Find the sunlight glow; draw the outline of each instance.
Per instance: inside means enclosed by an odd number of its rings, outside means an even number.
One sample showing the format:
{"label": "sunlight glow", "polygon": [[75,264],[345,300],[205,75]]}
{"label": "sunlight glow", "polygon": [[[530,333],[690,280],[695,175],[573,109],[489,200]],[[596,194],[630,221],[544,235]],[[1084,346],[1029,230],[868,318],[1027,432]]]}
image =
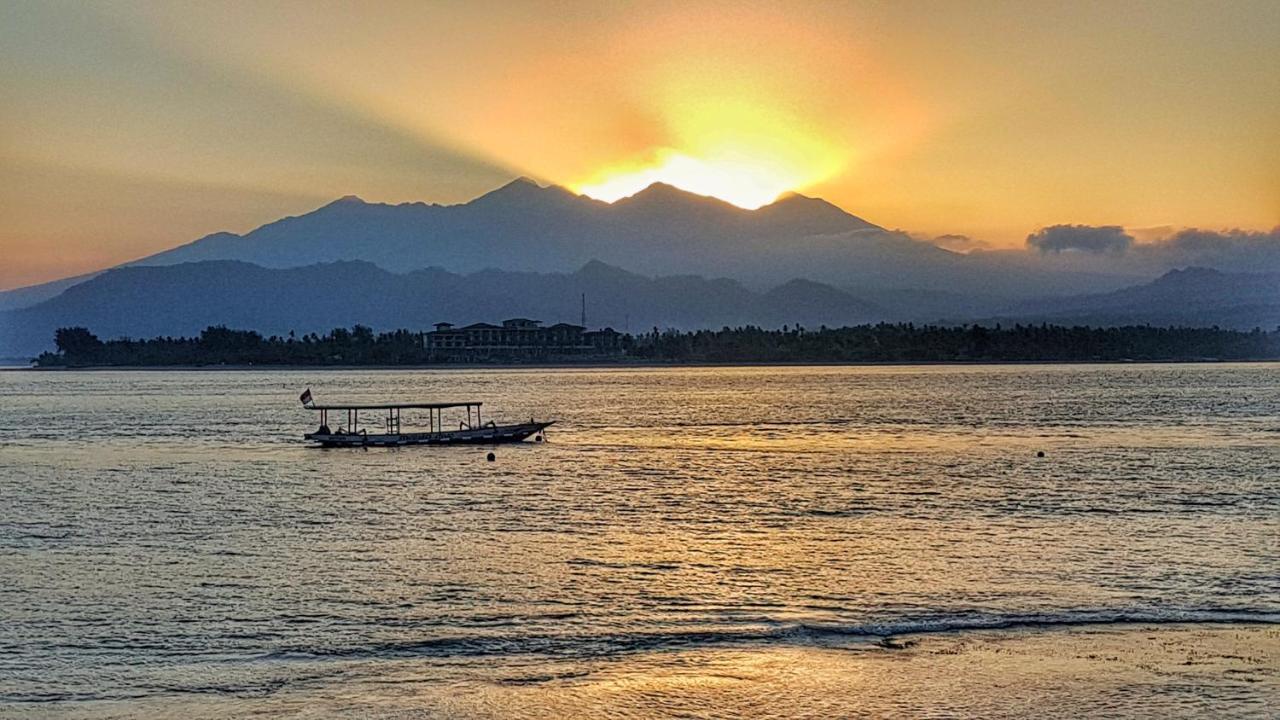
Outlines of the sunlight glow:
{"label": "sunlight glow", "polygon": [[668,92],[664,105],[671,146],[656,149],[644,159],[606,167],[584,181],[570,185],[578,193],[609,202],[630,196],[659,181],[689,192],[714,197],[747,209],[754,209],[770,203],[786,192],[798,191],[834,175],[845,166],[847,153],[836,149],[798,119],[776,109],[777,103],[754,92],[712,95],[701,87],[675,87]]}
{"label": "sunlight glow", "polygon": [[746,209],[754,209],[772,202],[781,194],[792,189],[802,180],[796,173],[764,163],[741,159],[728,158],[711,161],[695,158],[670,150],[659,151],[657,162],[647,167],[609,170],[603,179],[574,187],[578,193],[609,202],[633,195],[656,182],[665,183],[696,194],[714,197]]}

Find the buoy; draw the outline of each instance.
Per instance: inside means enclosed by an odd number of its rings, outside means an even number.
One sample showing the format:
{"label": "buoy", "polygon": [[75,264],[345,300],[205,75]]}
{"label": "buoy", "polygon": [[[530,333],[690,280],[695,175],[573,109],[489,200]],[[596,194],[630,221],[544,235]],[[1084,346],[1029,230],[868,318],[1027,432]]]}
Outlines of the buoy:
{"label": "buoy", "polygon": [[496,460],[496,456],[494,452],[489,452],[487,455],[487,461],[492,462]]}
{"label": "buoy", "polygon": [[1041,458],[1045,457],[1045,452],[1043,451],[1038,451],[1036,456]]}

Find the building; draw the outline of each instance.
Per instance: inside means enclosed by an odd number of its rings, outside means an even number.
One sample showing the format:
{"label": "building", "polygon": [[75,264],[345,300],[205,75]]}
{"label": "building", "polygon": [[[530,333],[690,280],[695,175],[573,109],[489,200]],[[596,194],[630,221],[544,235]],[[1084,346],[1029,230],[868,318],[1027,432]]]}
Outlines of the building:
{"label": "building", "polygon": [[500,326],[487,323],[477,323],[458,328],[447,322],[435,323],[435,330],[424,334],[424,348],[433,354],[450,359],[477,359],[513,357],[533,357],[576,354],[613,354],[621,351],[623,345],[620,334],[610,328],[589,332],[582,326],[563,323],[543,327],[541,321],[524,318],[505,319]]}
{"label": "building", "polygon": [[595,352],[606,354],[622,353],[625,349],[624,336],[610,327],[606,327],[600,330],[583,332],[582,336],[585,343],[593,348]]}

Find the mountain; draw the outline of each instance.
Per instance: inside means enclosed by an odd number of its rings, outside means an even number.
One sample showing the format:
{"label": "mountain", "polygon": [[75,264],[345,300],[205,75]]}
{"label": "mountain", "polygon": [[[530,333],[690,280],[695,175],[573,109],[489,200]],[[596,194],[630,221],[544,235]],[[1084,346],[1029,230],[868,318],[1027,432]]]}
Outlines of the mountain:
{"label": "mountain", "polygon": [[820,200],[791,195],[754,212],[657,182],[633,196],[609,204],[522,178],[464,204],[444,206],[415,203],[392,205],[369,203],[350,195],[304,215],[281,219],[242,236],[221,232],[136,262],[147,266],[211,260],[239,260],[267,267],[282,268],[345,260],[363,260],[391,270],[443,267],[455,272],[475,272],[487,268],[559,273],[597,259],[654,276],[688,272],[719,276],[729,267],[736,274],[772,283],[782,281],[762,261],[761,253],[772,254],[792,240],[817,232],[883,231],[876,226]]}
{"label": "mountain", "polygon": [[765,307],[761,308],[760,317],[774,320],[770,325],[776,325],[778,319],[790,318],[789,323],[812,327],[824,325],[838,327],[849,324],[849,318],[857,318],[881,320],[888,316],[888,311],[882,307],[825,284],[803,279],[795,279],[773,289],[763,295]]}
{"label": "mountain", "polygon": [[799,236],[832,234],[854,230],[882,230],[879,226],[853,216],[836,206],[822,199],[809,197],[796,193],[788,193],[773,203],[759,208],[754,216],[759,224],[769,232],[775,234],[790,234]]}
{"label": "mountain", "polygon": [[133,266],[108,271],[32,307],[0,313],[0,355],[32,355],[49,348],[55,328],[84,325],[103,338],[194,335],[207,326],[219,324],[271,334],[319,332],[360,323],[379,329],[426,329],[436,322],[470,323],[518,316],[577,323],[585,293],[590,326],[640,331],[655,327],[697,328],[747,324],[771,326],[799,323],[809,326],[854,324],[884,317],[885,310],[834,288],[809,281],[794,281],[766,293],[753,292],[737,281],[689,275],[649,278],[594,260],[572,273],[540,273],[485,270],[465,275],[431,268],[396,274],[364,261],[342,261],[297,268],[267,268],[239,261],[214,260],[165,266]]}
{"label": "mountain", "polygon": [[[394,272],[437,267],[464,274],[487,269],[549,273],[569,271],[595,259],[650,276],[686,274],[734,278],[754,288],[768,288],[797,277],[855,290],[858,296],[875,290],[928,288],[952,293],[997,295],[1003,302],[1043,293],[1068,294],[1114,290],[1141,279],[1094,273],[1064,272],[1024,267],[1012,273],[995,259],[958,254],[878,226],[820,199],[792,193],[754,211],[659,183],[611,204],[521,178],[471,201],[457,205],[369,203],[355,196],[343,197],[309,213],[272,222],[243,235],[223,231],[128,264],[135,266],[155,266],[218,260],[237,261],[278,269],[345,261],[365,261]],[[0,310],[30,306],[81,280],[75,279],[0,294]]]}
{"label": "mountain", "polygon": [[1121,325],[1133,324],[1217,326],[1242,329],[1280,327],[1280,274],[1227,273],[1201,268],[1172,271],[1153,281],[1113,292],[1049,298],[1015,304],[995,314],[985,310],[998,298],[908,291],[877,292],[867,297],[807,279],[793,279],[762,293],[738,281],[690,274],[650,277],[592,260],[573,273],[516,272],[488,269],[462,275],[435,267],[396,274],[365,261],[341,261],[296,268],[267,268],[240,261],[215,260],[162,266],[130,266],[104,272],[34,306],[0,313],[0,356],[31,356],[49,348],[55,328],[84,325],[103,338],[194,335],[207,326],[219,324],[271,334],[319,332],[361,323],[379,329],[425,329],[440,321],[462,324],[517,316],[576,323],[585,294],[589,325],[638,332],[654,327],[691,329],[752,324],[767,327],[787,325],[836,326],[884,320]]}
{"label": "mountain", "polygon": [[68,288],[86,281],[100,273],[89,273],[83,275],[71,277],[35,285],[16,288],[6,291],[0,292],[0,312],[31,306],[56,296]]}
{"label": "mountain", "polygon": [[996,319],[1007,321],[1042,322],[1100,325],[1119,325],[1134,324],[1216,326],[1236,329],[1273,328],[1280,326],[1280,273],[1229,273],[1207,268],[1173,269],[1151,282],[1108,293],[1049,298],[1016,304],[1003,310]]}

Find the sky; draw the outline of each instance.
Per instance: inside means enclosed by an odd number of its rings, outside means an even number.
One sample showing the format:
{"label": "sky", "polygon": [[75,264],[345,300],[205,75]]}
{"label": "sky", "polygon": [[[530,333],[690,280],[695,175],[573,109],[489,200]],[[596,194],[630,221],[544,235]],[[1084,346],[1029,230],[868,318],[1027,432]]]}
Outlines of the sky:
{"label": "sky", "polygon": [[1059,225],[1268,230],[1280,221],[1280,2],[787,2],[783,3],[601,2],[22,2],[0,3],[0,290],[100,269],[223,230],[241,232],[352,193],[370,201],[464,202],[521,174],[611,201],[658,179],[753,208],[788,190],[821,197],[875,223],[925,236],[959,236],[997,247],[1021,247],[1038,228]]}

